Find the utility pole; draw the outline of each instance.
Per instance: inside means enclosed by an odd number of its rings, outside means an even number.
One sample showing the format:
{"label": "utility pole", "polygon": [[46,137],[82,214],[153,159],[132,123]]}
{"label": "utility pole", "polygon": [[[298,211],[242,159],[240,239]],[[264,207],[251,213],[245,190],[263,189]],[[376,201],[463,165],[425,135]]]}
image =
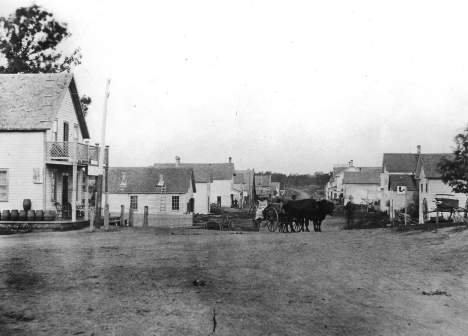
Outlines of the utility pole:
{"label": "utility pole", "polygon": [[105,91],[105,95],[103,113],[102,126],[101,139],[101,143],[99,159],[99,166],[98,175],[96,181],[97,186],[96,209],[96,217],[95,219],[97,228],[100,228],[102,223],[102,219],[101,215],[103,187],[103,169],[105,146],[105,133],[106,129],[107,107],[107,103],[109,95],[109,91],[110,79],[107,79]]}

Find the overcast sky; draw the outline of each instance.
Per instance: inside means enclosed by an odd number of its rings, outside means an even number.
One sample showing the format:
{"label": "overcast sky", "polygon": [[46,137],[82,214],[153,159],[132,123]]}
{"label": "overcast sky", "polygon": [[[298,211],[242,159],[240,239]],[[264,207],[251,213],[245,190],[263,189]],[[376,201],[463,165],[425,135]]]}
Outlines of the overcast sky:
{"label": "overcast sky", "polygon": [[[453,146],[453,137],[467,125],[468,97],[468,52],[466,8],[458,3],[415,1],[367,1],[186,1],[36,0],[37,4],[52,12],[58,21],[67,23],[72,36],[63,46],[67,51],[81,46],[84,62],[74,70],[79,92],[91,96],[93,100],[87,120],[93,142],[100,142],[102,111],[106,78],[111,78],[106,141],[111,147],[111,166],[146,166],[159,162],[174,162],[176,154],[185,162],[214,163],[227,161],[231,156],[237,169],[251,168],[286,173],[330,172],[334,163],[346,163],[353,158],[355,166],[381,166],[383,153],[395,152],[414,153],[418,144],[422,146],[422,152],[449,152]],[[8,15],[18,7],[32,5],[32,1],[0,0],[0,16]]]}

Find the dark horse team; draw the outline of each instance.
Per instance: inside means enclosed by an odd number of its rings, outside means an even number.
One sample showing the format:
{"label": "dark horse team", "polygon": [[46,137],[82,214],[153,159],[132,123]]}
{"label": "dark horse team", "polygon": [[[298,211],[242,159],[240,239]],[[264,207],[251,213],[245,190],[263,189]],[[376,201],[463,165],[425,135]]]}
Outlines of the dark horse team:
{"label": "dark horse team", "polygon": [[321,224],[327,215],[333,215],[334,203],[324,200],[304,199],[302,200],[286,200],[283,204],[283,209],[284,213],[283,218],[287,222],[283,226],[286,233],[288,225],[291,229],[291,232],[295,232],[291,222],[295,221],[300,223],[299,227],[300,227],[299,231],[305,231],[309,232],[309,222],[312,221],[314,225],[314,232],[321,232]]}

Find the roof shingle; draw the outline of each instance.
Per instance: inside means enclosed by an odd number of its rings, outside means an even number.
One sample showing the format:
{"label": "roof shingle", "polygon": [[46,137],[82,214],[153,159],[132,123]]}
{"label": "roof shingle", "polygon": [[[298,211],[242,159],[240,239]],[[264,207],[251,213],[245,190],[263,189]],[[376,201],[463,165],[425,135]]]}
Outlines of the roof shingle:
{"label": "roof shingle", "polygon": [[0,75],[0,130],[44,130],[51,129],[55,118],[59,110],[66,93],[70,90],[83,138],[88,139],[89,134],[79,100],[79,97],[73,77],[72,73],[57,73],[55,74],[26,74]]}
{"label": "roof shingle", "polygon": [[405,186],[407,187],[407,191],[413,191],[417,190],[416,182],[413,176],[412,175],[402,174],[391,174],[393,175],[389,175],[389,189],[392,190],[396,191],[398,186]]}
{"label": "roof shingle", "polygon": [[455,154],[444,154],[438,153],[436,154],[421,154],[416,171],[416,177],[419,177],[421,172],[421,168],[425,169],[424,170],[424,174],[426,178],[441,178],[441,174],[438,170],[438,164],[443,157],[453,157]]}
{"label": "roof shingle", "polygon": [[418,159],[421,154],[396,153],[384,153],[383,157],[382,172],[386,166],[387,172],[415,172],[417,167]]}
{"label": "roof shingle", "polygon": [[380,184],[380,172],[344,172],[343,184]]}
{"label": "roof shingle", "polygon": [[159,193],[158,183],[161,173],[166,187],[166,193],[181,194],[187,193],[189,189],[192,180],[192,184],[193,192],[196,192],[193,174],[193,169],[189,168],[168,168],[146,167],[110,167],[108,172],[109,176],[109,193]]}

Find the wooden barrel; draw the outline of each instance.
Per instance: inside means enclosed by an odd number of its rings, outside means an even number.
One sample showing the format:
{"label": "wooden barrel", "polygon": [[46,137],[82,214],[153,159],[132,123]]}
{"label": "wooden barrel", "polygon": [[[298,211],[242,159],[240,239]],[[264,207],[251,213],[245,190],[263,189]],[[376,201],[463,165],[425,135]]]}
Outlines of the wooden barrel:
{"label": "wooden barrel", "polygon": [[10,210],[3,210],[2,215],[2,221],[10,221],[11,215]]}
{"label": "wooden barrel", "polygon": [[27,211],[31,210],[31,200],[29,199],[24,199],[23,202],[23,208],[26,212]]}
{"label": "wooden barrel", "polygon": [[19,219],[19,211],[17,210],[11,210],[10,216],[10,220],[13,221],[18,221]]}
{"label": "wooden barrel", "polygon": [[27,219],[27,212],[24,210],[20,210],[19,213],[19,221],[26,221]]}
{"label": "wooden barrel", "polygon": [[36,221],[44,221],[44,211],[42,210],[36,210]]}
{"label": "wooden barrel", "polygon": [[54,215],[53,210],[46,210],[44,216],[44,221],[51,221],[55,220],[55,213]]}
{"label": "wooden barrel", "polygon": [[28,211],[27,212],[27,221],[35,221],[36,213],[35,215],[35,210],[30,210]]}

